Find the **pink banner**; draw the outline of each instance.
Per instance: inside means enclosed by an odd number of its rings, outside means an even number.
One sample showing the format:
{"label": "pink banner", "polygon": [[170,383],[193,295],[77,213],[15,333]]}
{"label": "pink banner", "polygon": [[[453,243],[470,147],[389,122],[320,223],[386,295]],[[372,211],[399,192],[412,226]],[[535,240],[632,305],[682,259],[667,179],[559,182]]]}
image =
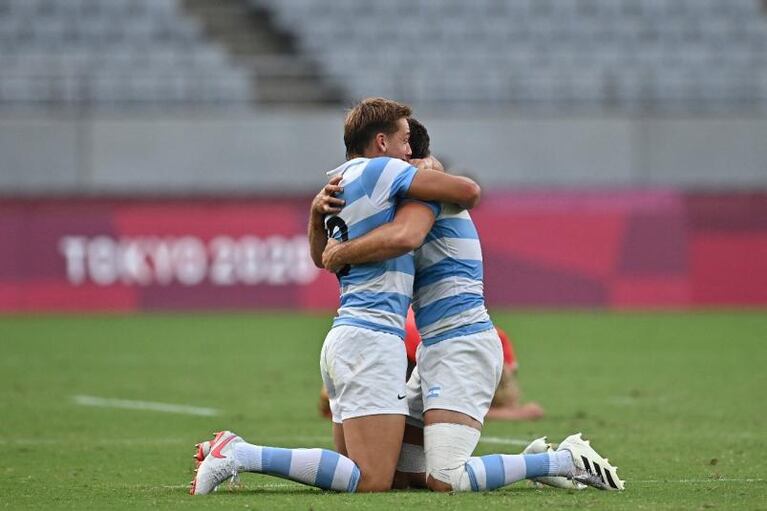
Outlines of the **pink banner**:
{"label": "pink banner", "polygon": [[[339,303],[336,277],[316,269],[308,258],[305,228],[309,198],[258,200],[0,200],[0,311],[176,310],[276,308],[333,309]],[[486,294],[490,306],[650,308],[767,304],[767,194],[684,195],[671,192],[490,193],[472,214],[480,232],[484,250]]]}

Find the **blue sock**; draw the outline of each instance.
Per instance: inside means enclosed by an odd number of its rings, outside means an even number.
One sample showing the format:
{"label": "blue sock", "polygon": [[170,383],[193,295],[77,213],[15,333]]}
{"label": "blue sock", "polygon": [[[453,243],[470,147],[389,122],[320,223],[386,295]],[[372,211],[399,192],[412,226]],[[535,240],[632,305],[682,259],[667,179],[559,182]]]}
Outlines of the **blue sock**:
{"label": "blue sock", "polygon": [[491,455],[479,457],[471,457],[466,466],[472,491],[493,490],[513,483],[520,480],[538,477],[566,475],[572,469],[572,461],[569,452],[560,452],[524,455]]}
{"label": "blue sock", "polygon": [[284,478],[323,489],[345,492],[355,492],[360,478],[360,470],[352,460],[336,452],[325,449],[289,449],[257,446],[252,444],[242,443],[235,448],[235,456],[241,471],[256,472]]}

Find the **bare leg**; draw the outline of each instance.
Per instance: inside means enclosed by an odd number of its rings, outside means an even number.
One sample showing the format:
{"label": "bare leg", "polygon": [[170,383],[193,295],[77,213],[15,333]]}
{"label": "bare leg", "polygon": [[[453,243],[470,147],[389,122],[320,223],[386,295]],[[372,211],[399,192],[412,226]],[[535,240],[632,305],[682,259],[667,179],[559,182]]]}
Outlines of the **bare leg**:
{"label": "bare leg", "polygon": [[343,425],[338,423],[333,423],[332,431],[333,433],[333,439],[336,452],[348,457],[348,453],[346,447]]}
{"label": "bare leg", "polygon": [[490,408],[486,416],[486,420],[511,421],[528,421],[537,420],[543,417],[545,413],[542,407],[537,402],[529,402],[524,404],[513,403],[509,403],[502,406],[494,406]]}
{"label": "bare leg", "polygon": [[[360,470],[361,476],[356,492],[382,492],[391,489],[404,433],[405,419],[404,415],[395,415],[387,414],[361,417],[344,421],[342,432],[348,456],[356,463]],[[337,429],[334,425],[334,439],[336,438],[335,431]]]}
{"label": "bare leg", "polygon": [[544,416],[544,410],[538,403],[532,402],[523,404],[521,401],[521,390],[516,371],[505,366],[502,375],[501,380],[496,391],[490,408],[486,416],[487,420],[512,421],[538,420]]}

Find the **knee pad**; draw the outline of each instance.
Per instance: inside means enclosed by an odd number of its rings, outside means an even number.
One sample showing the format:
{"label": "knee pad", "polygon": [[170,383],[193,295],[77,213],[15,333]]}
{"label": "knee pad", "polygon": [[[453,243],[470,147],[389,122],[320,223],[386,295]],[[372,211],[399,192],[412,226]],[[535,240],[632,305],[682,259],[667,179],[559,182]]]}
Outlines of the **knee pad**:
{"label": "knee pad", "polygon": [[480,431],[468,426],[448,423],[439,423],[424,427],[424,448],[426,460],[426,476],[450,485],[454,491],[469,491],[471,487],[467,471],[465,466],[475,449],[480,437]]}

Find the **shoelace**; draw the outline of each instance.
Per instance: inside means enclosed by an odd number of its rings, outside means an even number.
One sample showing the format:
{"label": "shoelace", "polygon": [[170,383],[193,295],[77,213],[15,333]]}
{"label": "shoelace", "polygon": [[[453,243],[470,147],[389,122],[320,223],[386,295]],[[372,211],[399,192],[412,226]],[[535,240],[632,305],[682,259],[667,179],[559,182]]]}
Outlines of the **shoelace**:
{"label": "shoelace", "polygon": [[240,483],[239,474],[236,468],[235,467],[232,471],[232,475],[229,479],[229,481],[228,485],[230,489],[235,489],[239,484]]}
{"label": "shoelace", "polygon": [[605,482],[596,474],[587,470],[581,470],[576,467],[576,472],[573,476],[572,479],[577,482],[591,486],[595,486],[604,489],[605,487]]}

